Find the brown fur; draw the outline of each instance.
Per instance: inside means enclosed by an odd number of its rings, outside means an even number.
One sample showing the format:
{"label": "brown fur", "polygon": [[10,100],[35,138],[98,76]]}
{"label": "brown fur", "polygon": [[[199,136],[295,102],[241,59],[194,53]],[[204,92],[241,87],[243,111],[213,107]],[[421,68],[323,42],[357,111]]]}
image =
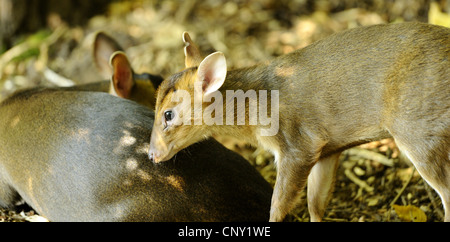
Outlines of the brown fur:
{"label": "brown fur", "polygon": [[[212,134],[228,134],[260,146],[274,153],[277,162],[278,176],[272,200],[271,221],[281,221],[294,206],[298,192],[304,188],[308,175],[313,184],[308,184],[308,201],[312,221],[320,221],[330,194],[334,176],[338,153],[352,146],[392,136],[402,150],[411,160],[424,178],[440,194],[446,211],[445,220],[450,222],[450,147],[449,143],[450,113],[450,32],[448,28],[419,23],[401,23],[358,28],[338,33],[302,49],[255,66],[229,71],[220,90],[224,95],[225,90],[279,90],[280,96],[279,114],[280,118],[279,133],[271,137],[258,136],[258,126],[235,126],[178,125],[163,131],[161,119],[164,112],[176,106],[168,99],[172,93],[164,88],[164,81],[158,92],[155,125],[152,133],[151,148],[164,160],[176,153],[178,147],[185,147]],[[190,69],[169,79],[175,91],[187,87],[196,80],[196,69]],[[162,152],[160,147],[172,147],[172,142],[177,145]],[[328,191],[321,195],[320,190]],[[328,165],[315,166],[320,163]]]}
{"label": "brown fur", "polygon": [[213,140],[202,142],[180,152],[171,161],[158,165],[148,162],[148,141],[153,121],[153,112],[147,108],[129,101],[104,93],[56,90],[40,88],[17,93],[0,104],[0,207],[13,207],[22,199],[41,215],[52,221],[266,221],[269,216],[271,187],[246,160]]}

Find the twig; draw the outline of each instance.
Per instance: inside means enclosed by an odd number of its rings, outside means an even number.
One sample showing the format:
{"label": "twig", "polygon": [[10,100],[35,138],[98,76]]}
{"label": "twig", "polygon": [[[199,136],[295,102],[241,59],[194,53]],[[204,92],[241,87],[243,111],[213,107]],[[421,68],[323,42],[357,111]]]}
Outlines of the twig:
{"label": "twig", "polygon": [[374,190],[374,188],[368,185],[365,181],[361,180],[349,169],[345,169],[345,175],[353,182],[368,192],[373,192]]}
{"label": "twig", "polygon": [[76,84],[71,80],[64,77],[58,74],[52,70],[47,67],[44,68],[43,74],[46,79],[47,80],[52,83],[56,85],[56,86],[65,87],[72,86]]}
{"label": "twig", "polygon": [[396,196],[392,201],[390,204],[391,208],[393,206],[401,195],[409,184],[413,177],[415,171],[415,167],[412,167],[412,171],[410,176],[399,192]]}
{"label": "twig", "polygon": [[0,79],[2,78],[3,72],[4,67],[13,59],[18,56],[22,54],[26,51],[32,48],[34,46],[32,46],[27,42],[23,42],[25,43],[22,43],[13,47],[0,56]]}
{"label": "twig", "polygon": [[348,150],[348,154],[350,155],[357,156],[362,158],[376,161],[384,165],[392,167],[393,165],[394,167],[394,163],[393,159],[389,159],[385,156],[376,152],[371,151],[369,150],[358,148],[352,148]]}
{"label": "twig", "polygon": [[323,221],[336,222],[348,222],[348,221],[347,219],[335,218],[324,217],[323,220]]}
{"label": "twig", "polygon": [[55,43],[68,31],[68,27],[64,25],[62,25],[62,26],[58,28],[49,36],[44,40],[42,42],[39,46],[40,51],[38,59],[35,64],[35,67],[37,71],[42,72],[45,70],[48,63],[48,53],[49,47]]}

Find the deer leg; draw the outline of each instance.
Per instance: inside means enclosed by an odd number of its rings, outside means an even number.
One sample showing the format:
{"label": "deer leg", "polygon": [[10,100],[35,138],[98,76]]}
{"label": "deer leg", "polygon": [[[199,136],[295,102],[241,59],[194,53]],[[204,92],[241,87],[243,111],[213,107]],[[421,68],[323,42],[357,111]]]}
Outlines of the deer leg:
{"label": "deer leg", "polygon": [[311,170],[308,179],[307,188],[308,210],[309,208],[310,217],[312,222],[320,222],[323,216],[331,194],[333,190],[335,181],[335,177],[338,165],[340,153],[337,153],[320,159],[314,166]]}

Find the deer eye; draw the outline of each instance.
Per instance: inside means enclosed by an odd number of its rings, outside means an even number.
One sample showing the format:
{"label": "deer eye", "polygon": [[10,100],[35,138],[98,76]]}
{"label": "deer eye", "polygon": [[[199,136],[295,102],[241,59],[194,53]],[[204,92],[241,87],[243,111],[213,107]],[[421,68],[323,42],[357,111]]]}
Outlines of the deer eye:
{"label": "deer eye", "polygon": [[175,116],[172,110],[168,110],[170,111],[165,111],[164,113],[164,117],[166,122],[169,121],[171,121],[174,117]]}

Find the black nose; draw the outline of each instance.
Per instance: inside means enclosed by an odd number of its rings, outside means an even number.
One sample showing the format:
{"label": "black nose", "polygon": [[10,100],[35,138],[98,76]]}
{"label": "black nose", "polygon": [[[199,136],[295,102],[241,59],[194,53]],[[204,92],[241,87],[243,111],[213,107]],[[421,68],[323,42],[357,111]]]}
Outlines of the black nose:
{"label": "black nose", "polygon": [[153,152],[149,152],[148,156],[150,160],[150,161],[154,162],[154,156]]}

